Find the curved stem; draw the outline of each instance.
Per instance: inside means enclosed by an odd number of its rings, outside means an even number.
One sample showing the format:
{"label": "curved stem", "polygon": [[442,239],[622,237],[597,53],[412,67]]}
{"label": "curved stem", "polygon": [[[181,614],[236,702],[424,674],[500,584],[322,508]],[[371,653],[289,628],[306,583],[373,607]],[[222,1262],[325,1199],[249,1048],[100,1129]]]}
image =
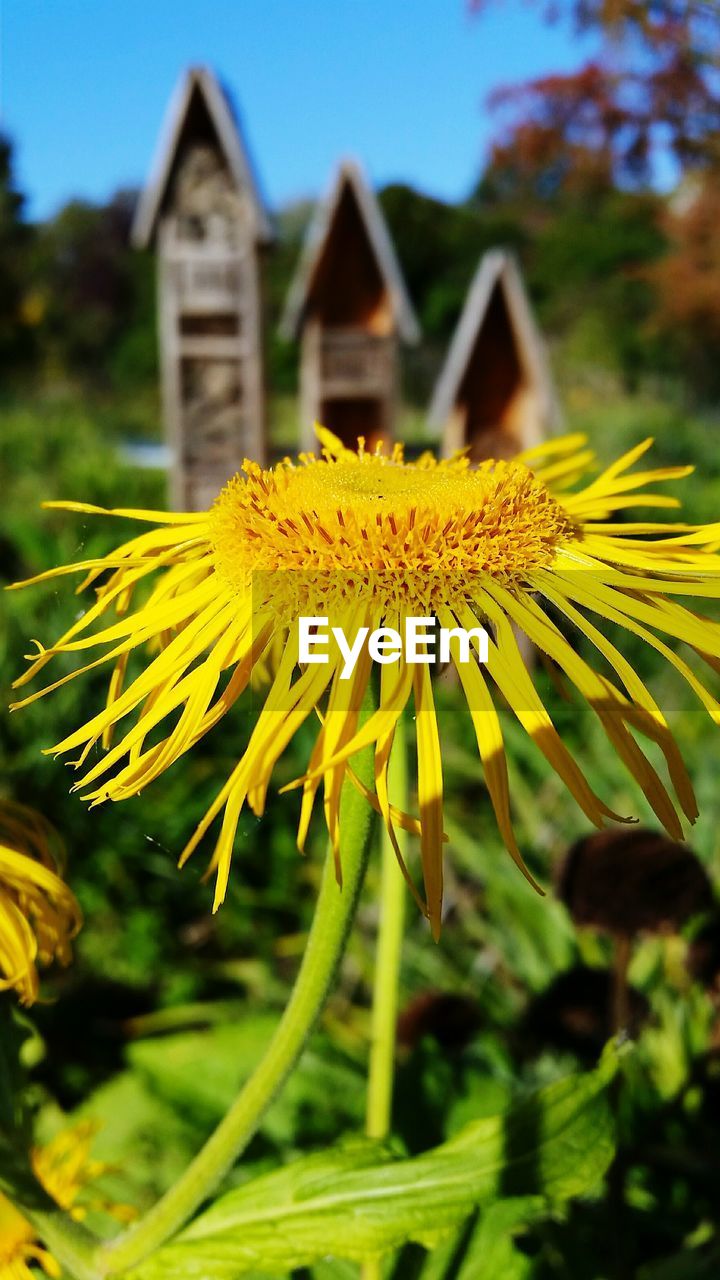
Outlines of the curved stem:
{"label": "curved stem", "polygon": [[[371,1036],[366,1117],[367,1136],[383,1139],[391,1128],[391,1119],[399,981],[407,890],[389,835],[383,826],[381,837],[382,847],[379,932],[377,944],[371,1022]],[[405,725],[401,717],[396,727],[393,748],[388,765],[388,788],[394,804],[401,809],[407,809],[407,794],[408,786]],[[398,831],[397,837],[403,856],[407,842],[404,832]]]}
{"label": "curved stem", "polygon": [[[265,1055],[208,1141],[181,1177],[143,1219],[101,1251],[103,1273],[121,1271],[134,1266],[181,1227],[208,1196],[212,1194],[256,1132],[266,1112],[296,1064],[319,1015],[342,957],[366,868],[371,840],[372,809],[347,780],[341,798],[340,825],[342,837],[343,888],[336,883],[332,855],[327,857],[315,913],[304,956],[292,995]],[[352,766],[366,784],[372,781],[372,753],[359,753]]]}

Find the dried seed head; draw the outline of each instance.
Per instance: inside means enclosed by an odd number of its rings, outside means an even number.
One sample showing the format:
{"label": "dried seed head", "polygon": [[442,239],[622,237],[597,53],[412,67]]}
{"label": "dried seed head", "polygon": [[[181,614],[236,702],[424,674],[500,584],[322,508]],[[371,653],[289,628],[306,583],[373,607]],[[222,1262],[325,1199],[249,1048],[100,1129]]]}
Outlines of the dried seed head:
{"label": "dried seed head", "polygon": [[590,926],[610,934],[631,937],[641,933],[662,934],[677,933],[691,917],[709,909],[713,901],[711,883],[701,863],[689,847],[651,830],[636,828],[632,830],[607,830],[580,839],[571,848],[559,872],[558,893],[577,925]]}
{"label": "dried seed head", "polygon": [[441,1047],[449,1049],[462,1049],[473,1037],[480,1025],[480,1011],[477,1002],[468,996],[434,991],[420,993],[407,1005],[398,1018],[397,1029],[398,1044],[412,1050],[426,1035],[434,1038]]}
{"label": "dried seed head", "polygon": [[[612,1033],[612,1004],[613,984],[611,972],[578,966],[561,975],[529,1005],[521,1029],[521,1043],[526,1052],[534,1054],[544,1048],[573,1053],[583,1060],[592,1061],[597,1058]],[[628,992],[629,1016],[627,1031],[635,1038],[649,1013],[649,1005],[644,996],[633,987]]]}

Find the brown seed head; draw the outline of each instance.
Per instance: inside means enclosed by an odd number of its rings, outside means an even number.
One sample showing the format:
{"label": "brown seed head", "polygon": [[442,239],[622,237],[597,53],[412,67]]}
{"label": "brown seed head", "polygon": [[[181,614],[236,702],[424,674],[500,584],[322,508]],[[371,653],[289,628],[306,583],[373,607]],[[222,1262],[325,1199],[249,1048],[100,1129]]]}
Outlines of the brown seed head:
{"label": "brown seed head", "polygon": [[606,830],[580,839],[571,848],[559,872],[558,893],[577,925],[590,926],[611,934],[631,937],[641,933],[662,934],[677,933],[691,917],[709,909],[714,904],[711,883],[701,863],[689,847],[650,830],[637,828],[631,830]]}

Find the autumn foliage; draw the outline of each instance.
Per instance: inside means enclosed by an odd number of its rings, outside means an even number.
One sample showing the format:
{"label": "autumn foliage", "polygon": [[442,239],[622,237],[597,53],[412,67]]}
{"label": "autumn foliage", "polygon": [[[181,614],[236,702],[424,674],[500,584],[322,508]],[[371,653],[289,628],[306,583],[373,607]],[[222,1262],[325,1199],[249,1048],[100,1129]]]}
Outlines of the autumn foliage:
{"label": "autumn foliage", "polygon": [[[527,178],[544,172],[572,185],[585,178],[592,182],[611,176],[620,181],[647,179],[659,150],[668,151],[682,170],[720,160],[720,7],[697,0],[562,0],[551,6],[538,5],[549,20],[565,18],[581,30],[596,32],[598,54],[573,73],[544,76],[521,85],[503,87],[492,96],[491,105],[502,113],[503,121],[493,155],[492,166],[502,169],[509,165]],[[472,0],[475,11],[486,10],[496,0]]]}
{"label": "autumn foliage", "polygon": [[653,326],[675,349],[677,359],[698,387],[715,389],[718,385],[717,352],[720,347],[720,181],[715,173],[688,182],[670,202],[663,216],[663,226],[669,241],[669,250],[647,271],[648,278],[654,286],[657,300]]}
{"label": "autumn foliage", "polygon": [[[571,73],[545,75],[525,83],[502,86],[491,95],[490,106],[496,111],[497,129],[479,196],[502,205],[513,204],[535,209],[535,227],[553,226],[558,236],[567,232],[568,216],[592,213],[595,237],[607,236],[608,227],[600,212],[654,192],[658,172],[673,173],[678,190],[666,199],[654,198],[654,238],[647,229],[644,251],[623,257],[622,249],[611,270],[648,288],[646,307],[640,306],[635,317],[637,342],[666,352],[665,368],[686,375],[699,395],[716,395],[720,389],[715,352],[720,341],[720,4],[697,0],[532,0],[545,21],[564,21],[594,41],[593,57]],[[471,8],[480,15],[499,0],[470,0]]]}

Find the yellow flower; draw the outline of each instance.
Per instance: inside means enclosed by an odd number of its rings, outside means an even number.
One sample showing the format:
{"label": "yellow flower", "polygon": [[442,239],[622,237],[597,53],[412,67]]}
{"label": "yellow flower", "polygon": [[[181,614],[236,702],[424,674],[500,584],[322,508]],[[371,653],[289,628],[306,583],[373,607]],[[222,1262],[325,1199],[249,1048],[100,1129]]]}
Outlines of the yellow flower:
{"label": "yellow flower", "polygon": [[0,990],[15,988],[23,1004],[30,1005],[37,999],[39,984],[38,966],[48,966],[54,959],[66,966],[71,960],[70,942],[81,926],[81,914],[76,899],[61,878],[63,859],[56,835],[48,823],[38,814],[23,806],[2,802],[0,806]]}
{"label": "yellow flower", "polygon": [[[522,867],[511,823],[508,780],[501,727],[491,691],[491,681],[594,825],[619,818],[595,795],[573,754],[563,744],[522,660],[516,633],[522,632],[563,670],[598,716],[611,743],[673,837],[682,833],[671,793],[634,737],[637,730],[661,747],[680,809],[691,821],[697,816],[693,790],[663,714],[632,667],[592,620],[598,616],[645,640],[681,673],[716,723],[720,706],[665,638],[682,641],[712,660],[720,658],[720,630],[682,605],[682,596],[717,597],[720,527],[614,522],[614,514],[635,506],[675,507],[678,500],[647,490],[655,482],[683,477],[691,467],[629,472],[651,442],[634,449],[588,482],[593,456],[580,435],[556,440],[514,461],[493,461],[472,470],[464,457],[440,463],[429,455],[407,464],[398,445],[390,455],[349,451],[321,428],[322,458],[306,455],[264,471],[251,462],[227,485],[207,514],[106,511],[79,503],[48,504],[70,510],[140,519],[152,526],[105,557],[49,571],[33,581],[83,569],[98,598],[54,646],[41,650],[18,684],[28,681],[59,653],[100,652],[83,670],[114,662],[106,706],[51,750],[77,752],[84,775],[78,784],[92,804],[134,796],[200,740],[232,708],[273,643],[285,645],[249,741],[180,859],[184,862],[217,816],[224,815],[210,865],[217,873],[215,908],[224,898],[239,815],[246,801],[257,815],[263,811],[274,765],[302,723],[317,711],[320,725],[302,786],[298,843],[304,842],[317,790],[323,785],[326,823],[339,862],[339,795],[354,752],[375,744],[375,791],[369,796],[394,838],[394,822],[419,832],[428,915],[437,934],[442,898],[443,791],[441,745],[428,666],[401,660],[381,667],[379,708],[361,725],[360,711],[372,664],[366,645],[349,680],[337,646],[326,664],[298,664],[298,618],[325,615],[351,638],[361,626],[401,628],[409,616],[431,616],[447,628],[488,626],[488,666],[462,660],[456,639],[451,650],[472,718],[490,797],[505,844]],[[420,823],[392,809],[387,791],[387,766],[397,719],[412,698],[415,713]],[[605,660],[599,672],[582,659],[555,620],[560,614]],[[156,653],[126,681],[127,659],[151,641]],[[109,750],[88,766],[90,751],[100,739]],[[76,671],[24,700],[33,700],[80,673]],[[111,733],[123,721],[121,740],[111,746]]]}
{"label": "yellow flower", "polygon": [[53,1256],[37,1241],[33,1226],[11,1203],[0,1191],[0,1280],[33,1280],[35,1274],[31,1268],[32,1263],[41,1265],[47,1275],[53,1278],[60,1276],[61,1270]]}
{"label": "yellow flower", "polygon": [[[90,1147],[97,1128],[93,1122],[83,1121],[72,1128],[62,1132],[43,1147],[35,1148],[31,1154],[31,1163],[36,1177],[56,1203],[79,1222],[91,1210],[104,1212],[123,1222],[129,1222],[135,1215],[133,1209],[125,1205],[114,1205],[103,1196],[85,1194],[87,1187],[107,1171],[108,1165],[90,1158]],[[38,1241],[34,1227],[4,1195],[0,1192],[0,1280],[33,1280],[32,1264],[39,1264],[52,1280],[62,1273],[55,1258]]]}

